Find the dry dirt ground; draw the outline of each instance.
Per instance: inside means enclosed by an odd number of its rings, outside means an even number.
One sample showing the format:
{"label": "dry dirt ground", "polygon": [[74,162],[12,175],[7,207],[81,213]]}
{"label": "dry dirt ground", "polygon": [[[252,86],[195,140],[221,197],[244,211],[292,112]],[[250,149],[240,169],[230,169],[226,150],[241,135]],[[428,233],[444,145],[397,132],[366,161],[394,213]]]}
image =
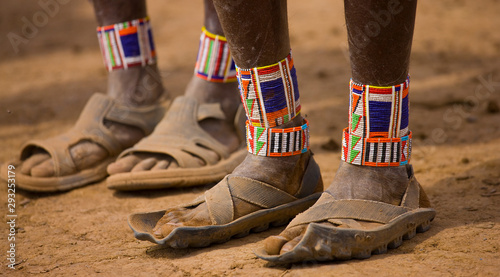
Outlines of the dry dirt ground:
{"label": "dry dirt ground", "polygon": [[[500,269],[500,76],[500,2],[496,0],[467,1],[459,0],[423,1],[419,3],[412,57],[411,126],[415,136],[413,162],[418,177],[438,212],[431,230],[406,242],[399,248],[366,260],[298,264],[282,267],[257,259],[252,252],[266,237],[281,232],[278,228],[203,249],[170,250],[134,239],[125,219],[132,212],[155,210],[185,202],[202,193],[206,187],[132,193],[113,193],[100,183],[65,193],[41,194],[16,191],[16,270],[7,268],[8,232],[7,217],[0,223],[0,247],[2,255],[0,274],[65,276],[72,275],[129,276],[305,276],[318,275],[439,276],[498,276]],[[59,1],[58,10],[48,15],[36,1],[2,1],[0,11],[0,161],[5,162],[17,155],[22,144],[29,139],[48,137],[70,127],[92,93],[106,91],[106,77],[95,36],[95,23],[91,6],[87,1]],[[332,139],[338,144],[347,121],[348,82],[350,75],[342,1],[312,0],[289,0],[290,29],[304,112],[311,122],[312,145],[326,183],[330,183],[339,164],[340,153],[323,148]],[[173,94],[180,95],[192,73],[202,19],[202,1],[150,1],[149,5],[164,83]],[[2,181],[0,211],[7,216],[7,186]],[[16,35],[23,36],[23,27],[26,38],[13,44],[9,41]],[[31,29],[25,27],[27,21],[38,24]]]}

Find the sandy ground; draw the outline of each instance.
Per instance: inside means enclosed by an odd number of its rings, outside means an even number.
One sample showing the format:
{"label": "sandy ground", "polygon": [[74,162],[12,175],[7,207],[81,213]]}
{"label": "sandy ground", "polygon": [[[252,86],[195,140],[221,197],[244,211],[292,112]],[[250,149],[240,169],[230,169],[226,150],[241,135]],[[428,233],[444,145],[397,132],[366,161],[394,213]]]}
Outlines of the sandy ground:
{"label": "sandy ground", "polygon": [[[185,202],[202,193],[205,188],[179,189],[133,193],[113,193],[100,183],[65,193],[40,195],[16,190],[16,270],[7,269],[6,253],[9,249],[7,217],[0,224],[1,273],[21,276],[40,274],[60,276],[77,275],[128,276],[223,276],[227,275],[260,276],[362,275],[437,276],[498,276],[500,269],[500,115],[499,111],[500,97],[500,4],[497,0],[463,1],[442,0],[438,1],[420,1],[412,56],[411,127],[415,135],[413,161],[417,175],[437,211],[437,216],[430,230],[405,243],[399,248],[366,260],[276,266],[256,258],[252,252],[266,237],[281,232],[278,228],[203,249],[170,250],[134,239],[125,219],[132,212],[155,210]],[[22,144],[29,139],[48,137],[70,127],[91,94],[106,89],[106,74],[95,37],[95,23],[91,6],[85,1],[59,1],[58,10],[47,16],[37,1],[2,1],[0,11],[0,161],[5,162],[17,155]],[[330,183],[339,164],[340,153],[322,148],[331,138],[338,144],[347,121],[348,82],[350,75],[342,1],[311,0],[307,1],[289,0],[290,29],[304,112],[311,122],[312,146],[326,183]],[[149,1],[162,75],[167,89],[179,96],[191,75],[196,54],[202,18],[201,1]],[[0,211],[7,216],[7,185],[1,182]],[[14,37],[24,35],[29,37],[10,43]],[[37,24],[31,29],[24,27],[27,21]]]}

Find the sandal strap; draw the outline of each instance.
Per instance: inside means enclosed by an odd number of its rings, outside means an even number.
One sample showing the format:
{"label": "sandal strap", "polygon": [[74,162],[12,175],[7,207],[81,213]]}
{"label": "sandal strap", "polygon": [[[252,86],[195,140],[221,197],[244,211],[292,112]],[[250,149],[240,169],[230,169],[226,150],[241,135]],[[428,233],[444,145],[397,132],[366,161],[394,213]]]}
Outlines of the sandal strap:
{"label": "sandal strap", "polygon": [[228,223],[232,221],[234,217],[234,205],[230,188],[226,177],[222,181],[212,188],[204,193],[204,198],[208,208],[209,214],[212,224],[217,225]]}
{"label": "sandal strap", "polygon": [[312,207],[303,213],[298,215],[290,224],[288,228],[299,225],[308,223],[326,221],[332,219],[353,219],[386,224],[396,217],[409,211],[408,208],[393,205],[375,201],[363,200],[347,200],[336,200],[328,201]]}
{"label": "sandal strap", "polygon": [[237,176],[227,176],[227,182],[231,190],[233,196],[258,206],[265,209],[291,202],[292,201],[297,200],[297,198],[283,191],[263,182],[249,178]]}
{"label": "sandal strap", "polygon": [[328,192],[324,192],[315,205],[303,213],[296,216],[289,225],[288,228],[299,225],[338,219],[349,219],[380,223],[386,224],[395,218],[407,212],[420,207],[421,189],[420,185],[413,174],[413,170],[410,168],[411,175],[409,177],[409,182],[405,193],[399,206],[376,201],[355,199],[344,199],[338,200]]}
{"label": "sandal strap", "polygon": [[237,176],[227,175],[221,182],[211,189],[204,193],[211,220],[214,225],[220,225],[228,223],[234,220],[234,198],[238,198],[261,208],[266,209],[274,207],[297,200],[297,198],[283,191],[265,183],[253,179]]}
{"label": "sandal strap", "polygon": [[423,190],[413,174],[413,169],[411,165],[407,165],[411,172],[411,174],[409,177],[409,184],[401,202],[401,206],[406,207],[411,209],[415,209],[421,207],[422,202],[421,204]]}
{"label": "sandal strap", "polygon": [[135,107],[133,108],[121,105],[115,104],[113,106],[105,116],[105,120],[106,119],[110,121],[132,126],[140,129],[146,136],[152,133],[158,123],[163,117],[167,108],[171,101],[167,100],[162,102],[160,105],[156,105],[144,107]]}
{"label": "sandal strap", "polygon": [[74,145],[81,141],[86,140],[94,142],[98,144],[108,151],[110,156],[116,156],[122,151],[123,147],[108,128],[104,124],[104,120],[121,123],[140,128],[146,135],[153,129],[152,127],[161,117],[164,112],[164,108],[159,106],[143,108],[131,108],[118,104],[114,99],[102,94],[94,94],[87,103],[74,126],[69,130],[61,135],[43,140],[32,140],[28,142],[22,147],[21,156],[21,160],[24,160],[30,156],[36,148],[41,148],[48,152],[54,162],[55,172],[55,176],[62,176],[67,175],[77,170],[73,160],[69,149]]}
{"label": "sandal strap", "polygon": [[214,118],[222,120],[226,119],[226,118],[222,110],[221,111],[220,103],[210,103],[208,104],[204,104],[198,105],[197,117],[197,121],[201,121],[205,119],[212,118]]}
{"label": "sandal strap", "polygon": [[299,189],[295,195],[292,195],[263,182],[246,177],[230,175],[226,176],[222,181],[199,197],[186,207],[194,207],[206,201],[212,223],[216,225],[225,224],[234,220],[234,199],[237,198],[260,207],[260,208],[267,209],[295,201],[295,200],[312,195],[322,183],[319,167],[311,156],[309,160]]}
{"label": "sandal strap", "polygon": [[[203,104],[199,105],[196,99],[184,96],[175,99],[164,118],[159,123],[151,135],[143,139],[138,143],[132,147],[122,152],[118,158],[121,158],[129,154],[143,152],[169,155],[176,160],[180,167],[202,167],[197,160],[192,158],[194,156],[198,157],[204,161],[208,166],[216,163],[223,159],[228,158],[231,154],[228,148],[211,136],[199,126],[199,121],[207,118],[226,119],[218,103],[214,104]],[[217,153],[214,157],[213,152]]]}

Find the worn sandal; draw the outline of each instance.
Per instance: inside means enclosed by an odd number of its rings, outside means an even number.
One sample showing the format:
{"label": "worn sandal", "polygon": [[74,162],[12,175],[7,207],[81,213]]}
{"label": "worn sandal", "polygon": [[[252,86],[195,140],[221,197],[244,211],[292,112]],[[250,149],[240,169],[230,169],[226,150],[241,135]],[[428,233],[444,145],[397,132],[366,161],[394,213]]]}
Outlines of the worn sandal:
{"label": "worn sandal", "polygon": [[[12,162],[16,167],[33,154],[35,150],[40,148],[46,151],[54,161],[55,177],[34,177],[17,173],[17,186],[22,189],[40,192],[65,191],[104,179],[107,175],[106,168],[124,148],[116,139],[108,128],[104,124],[105,120],[133,126],[141,129],[147,136],[164,114],[164,108],[160,105],[142,108],[132,108],[121,105],[108,96],[101,94],[94,94],[87,103],[75,125],[69,130],[61,135],[43,140],[31,140],[22,147],[20,160]],[[76,167],[69,150],[72,146],[84,140],[93,141],[108,151],[108,158],[91,168],[80,170]],[[1,178],[7,179],[7,173],[2,166]]]}
{"label": "worn sandal", "polygon": [[[264,248],[255,250],[255,254],[262,259],[278,263],[289,263],[313,260],[321,261],[330,260],[344,260],[354,258],[369,258],[373,254],[385,253],[388,248],[398,248],[402,243],[402,239],[412,239],[417,232],[426,232],[430,227],[430,222],[435,218],[435,210],[431,208],[427,197],[414,176],[412,167],[408,165],[409,181],[407,189],[399,206],[392,205],[380,202],[365,200],[337,200],[326,191],[315,205],[291,221],[287,228],[303,224],[309,224],[301,241],[290,251],[280,255],[269,255]],[[359,221],[378,223],[382,226],[361,229]],[[344,224],[351,228],[334,227]],[[332,225],[318,224],[321,222],[328,222]]]}
{"label": "worn sandal", "polygon": [[[240,139],[241,147],[237,150],[231,153],[227,146],[222,144],[201,128],[198,122],[207,118],[226,119],[218,103],[210,104],[200,104],[193,98],[183,96],[175,99],[165,116],[151,135],[143,139],[137,144],[121,153],[118,159],[133,153],[145,153],[164,154],[174,158],[180,168],[169,168],[162,170],[135,172],[128,172],[113,174],[107,179],[107,187],[114,190],[138,190],[193,186],[217,182],[233,171],[243,160],[247,152],[244,147],[244,123],[245,119],[243,110],[240,106],[235,118],[234,123]],[[194,156],[204,161],[204,165],[200,165]],[[217,153],[217,158],[212,154]]]}
{"label": "worn sandal", "polygon": [[[181,206],[184,208],[191,209],[206,201],[212,223],[210,226],[188,227],[179,227],[175,229],[166,237],[162,239],[155,238],[152,230],[167,211],[166,210],[154,212],[133,214],[129,216],[129,226],[133,229],[136,239],[145,240],[175,248],[198,247],[204,247],[214,243],[222,243],[234,237],[242,237],[248,235],[250,231],[259,232],[268,229],[269,225],[276,226],[287,224],[289,220],[315,203],[322,192],[314,192],[322,189],[322,179],[318,166],[311,155],[299,190],[294,196],[262,182],[248,178],[229,175],[216,185],[189,205]],[[235,198],[257,205],[262,209],[236,219],[234,217],[233,202]]]}

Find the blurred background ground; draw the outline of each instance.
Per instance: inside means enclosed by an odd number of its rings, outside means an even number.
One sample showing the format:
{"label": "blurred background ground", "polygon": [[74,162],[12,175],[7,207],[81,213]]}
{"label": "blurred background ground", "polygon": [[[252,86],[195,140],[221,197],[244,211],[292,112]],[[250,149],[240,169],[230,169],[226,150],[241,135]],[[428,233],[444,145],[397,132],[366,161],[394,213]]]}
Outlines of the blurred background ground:
{"label": "blurred background ground", "polygon": [[[16,237],[17,271],[10,271],[4,258],[0,272],[21,275],[42,274],[59,276],[76,275],[129,276],[210,276],[233,275],[252,276],[368,275],[433,276],[438,275],[497,276],[500,271],[500,115],[499,111],[500,99],[500,0],[465,1],[461,0],[419,1],[411,65],[412,82],[410,126],[414,133],[413,162],[417,175],[438,213],[430,231],[420,234],[397,249],[365,260],[322,263],[307,263],[281,267],[257,259],[252,252],[265,237],[281,232],[279,228],[203,249],[172,250],[135,240],[126,223],[126,216],[133,212],[161,209],[188,201],[203,192],[205,188],[178,189],[127,194],[110,192],[102,182],[66,193],[43,195],[17,191],[16,198],[18,227]],[[44,10],[35,0],[0,2],[0,162],[6,162],[17,155],[22,144],[29,139],[50,137],[72,126],[85,102],[95,92],[106,92],[106,73],[102,63],[95,33],[96,26],[91,5],[86,1],[59,1],[57,12],[43,16]],[[311,123],[312,148],[315,153],[326,184],[330,183],[339,164],[340,152],[331,150],[330,139],[339,145],[342,130],[347,124],[348,81],[350,76],[342,1],[289,0],[290,30],[304,113]],[[166,88],[175,95],[180,95],[192,74],[202,20],[202,1],[148,1],[159,58],[160,69]],[[1,183],[0,210],[7,214],[7,183]],[[7,251],[8,224],[1,223],[1,251]],[[37,24],[34,29],[24,31],[29,37],[10,43],[17,36],[22,36],[26,21]]]}

